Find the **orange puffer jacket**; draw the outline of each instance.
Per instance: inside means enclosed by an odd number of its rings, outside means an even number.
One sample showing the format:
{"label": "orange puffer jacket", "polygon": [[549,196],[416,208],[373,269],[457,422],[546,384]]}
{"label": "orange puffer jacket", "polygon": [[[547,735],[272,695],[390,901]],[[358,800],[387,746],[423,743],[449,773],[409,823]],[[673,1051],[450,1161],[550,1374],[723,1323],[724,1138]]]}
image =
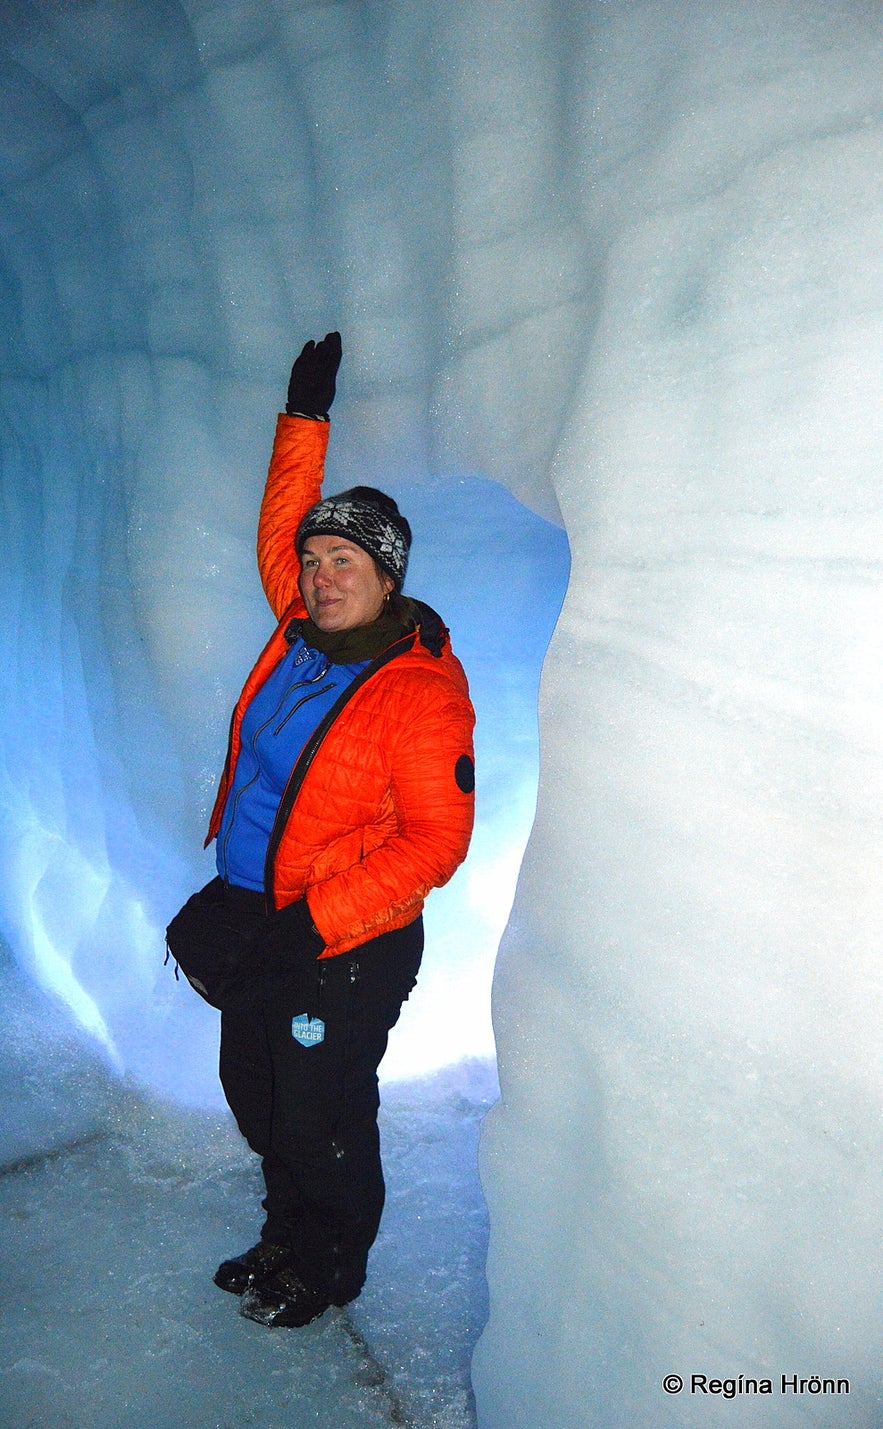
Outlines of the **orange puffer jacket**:
{"label": "orange puffer jacket", "polygon": [[[313,922],[326,943],[323,957],[342,953],[379,934],[405,926],[419,915],[428,890],[446,883],[466,855],[473,823],[472,736],[474,716],[462,667],[451,651],[444,628],[427,623],[387,648],[361,672],[308,741],[296,763],[277,814],[268,849],[266,894],[269,907],[278,909],[306,896]],[[320,497],[329,424],[280,414],[258,529],[258,563],[264,588],[279,625],[249,675],[233,715],[227,759],[206,841],[216,837],[239,753],[242,716],[250,700],[288,649],[285,632],[291,620],[307,616],[298,588],[299,562],[293,541],[303,515]]]}

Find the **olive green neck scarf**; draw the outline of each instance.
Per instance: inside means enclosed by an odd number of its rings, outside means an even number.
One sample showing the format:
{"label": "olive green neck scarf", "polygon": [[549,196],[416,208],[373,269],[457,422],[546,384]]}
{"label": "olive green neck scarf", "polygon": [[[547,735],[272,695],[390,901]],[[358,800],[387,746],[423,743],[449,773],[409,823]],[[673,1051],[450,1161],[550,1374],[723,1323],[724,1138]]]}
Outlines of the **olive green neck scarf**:
{"label": "olive green neck scarf", "polygon": [[321,652],[333,664],[351,664],[371,660],[399,638],[415,629],[418,623],[416,611],[406,597],[394,595],[385,604],[381,613],[371,624],[335,632],[323,632],[309,618],[299,622],[301,636],[308,646]]}

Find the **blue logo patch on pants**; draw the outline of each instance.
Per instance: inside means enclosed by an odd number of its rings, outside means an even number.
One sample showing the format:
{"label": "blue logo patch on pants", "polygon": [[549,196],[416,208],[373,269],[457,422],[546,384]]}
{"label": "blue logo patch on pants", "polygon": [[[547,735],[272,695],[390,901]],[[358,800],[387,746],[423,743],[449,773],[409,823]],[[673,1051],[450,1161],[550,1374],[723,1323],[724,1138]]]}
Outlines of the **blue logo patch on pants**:
{"label": "blue logo patch on pants", "polygon": [[306,1013],[293,1017],[291,1030],[293,1038],[306,1048],[320,1044],[324,1040],[325,1030],[325,1025],[323,1020],[319,1018],[309,1018]]}

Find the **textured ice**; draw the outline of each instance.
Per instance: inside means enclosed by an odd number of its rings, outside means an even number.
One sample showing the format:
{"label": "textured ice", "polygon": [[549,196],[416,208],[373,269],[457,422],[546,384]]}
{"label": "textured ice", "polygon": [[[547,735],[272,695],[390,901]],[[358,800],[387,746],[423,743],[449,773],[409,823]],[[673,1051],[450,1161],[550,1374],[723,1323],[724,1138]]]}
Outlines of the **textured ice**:
{"label": "textured ice", "polygon": [[[272,622],[254,570],[254,529],[271,434],[291,359],[306,332],[340,324],[348,347],[335,414],[330,486],[375,479],[400,496],[417,533],[409,588],[440,609],[469,668],[479,715],[478,830],[471,864],[429,913],[433,949],[406,1034],[394,1045],[390,1071],[412,1071],[491,1051],[489,977],[533,811],[536,781],[536,692],[540,663],[567,583],[566,537],[465,461],[452,468],[426,450],[432,439],[414,416],[415,383],[424,416],[438,376],[413,358],[401,299],[385,338],[384,395],[378,394],[372,322],[348,293],[348,259],[318,276],[300,257],[330,242],[310,160],[312,133],[293,98],[268,82],[284,59],[277,36],[258,64],[194,68],[193,38],[179,11],[108,16],[101,7],[86,7],[84,25],[71,29],[67,14],[23,5],[6,35],[7,129],[16,138],[5,155],[4,243],[8,319],[4,352],[2,480],[8,554],[2,586],[4,625],[15,636],[0,647],[0,699],[5,731],[0,918],[21,960],[72,1009],[117,1066],[194,1105],[219,1100],[214,1064],[216,1020],[170,985],[157,956],[166,922],[187,892],[211,875],[211,856],[200,852],[233,699]],[[456,976],[457,1015],[441,1019],[431,1011],[449,987]],[[92,30],[108,21],[116,38],[91,51]],[[251,125],[225,123],[253,93]],[[303,14],[302,25],[326,37],[328,17]],[[281,155],[269,136],[292,134]],[[191,18],[196,35],[208,21],[201,12]]]}
{"label": "textured ice", "polygon": [[[267,620],[253,571],[253,519],[280,382],[302,333],[341,327],[349,356],[336,409],[331,485],[417,483],[438,548],[419,593],[437,598],[476,674],[488,781],[474,859],[434,904],[438,960],[411,1008],[418,1045],[440,1029],[451,1057],[487,1041],[481,989],[531,813],[532,684],[566,571],[562,537],[505,504],[498,482],[543,517],[563,516],[574,561],[568,597],[544,671],[540,806],[497,971],[495,1014],[503,1099],[488,1121],[483,1170],[491,1213],[490,1318],[474,1371],[481,1429],[878,1426],[881,689],[881,15],[866,0],[601,0],[585,4],[144,0],[132,7],[20,0],[5,7],[0,103],[3,559],[0,700],[3,734],[0,917],[19,959],[71,1008],[105,1055],[165,1091],[208,1096],[216,1022],[156,978],[156,929],[199,871],[195,857],[230,702]],[[663,1374],[758,1375],[848,1376],[850,1398],[665,1396]]]}
{"label": "textured ice", "polygon": [[[881,1415],[879,1367],[880,1202],[881,652],[880,374],[883,211],[880,180],[883,29],[876,6],[645,4],[595,10],[579,114],[584,218],[605,258],[596,324],[580,387],[554,461],[555,487],[572,544],[573,576],[545,669],[540,711],[545,751],[538,812],[495,978],[495,1015],[503,1099],[487,1120],[482,1173],[491,1212],[491,1317],[475,1363],[480,1424],[875,1426]],[[689,1392],[693,1376],[771,1378],[777,1393],[726,1398]],[[781,1375],[850,1380],[850,1396],[781,1394]],[[684,1394],[665,1396],[661,1381],[673,1372],[687,1380]]]}

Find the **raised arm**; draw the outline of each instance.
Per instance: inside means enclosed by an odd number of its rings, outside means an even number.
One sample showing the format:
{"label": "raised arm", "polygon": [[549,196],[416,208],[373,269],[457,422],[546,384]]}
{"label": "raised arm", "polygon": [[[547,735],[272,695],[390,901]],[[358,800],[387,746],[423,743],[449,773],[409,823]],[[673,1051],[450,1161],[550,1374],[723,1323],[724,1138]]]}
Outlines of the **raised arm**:
{"label": "raised arm", "polygon": [[257,549],[258,568],[267,598],[277,619],[299,599],[299,561],[294,543],[297,529],[306,511],[320,499],[329,431],[328,411],[335,395],[336,377],[341,355],[340,333],[332,332],[318,343],[307,342],[292,367],[285,413],[279,415],[258,526]]}

